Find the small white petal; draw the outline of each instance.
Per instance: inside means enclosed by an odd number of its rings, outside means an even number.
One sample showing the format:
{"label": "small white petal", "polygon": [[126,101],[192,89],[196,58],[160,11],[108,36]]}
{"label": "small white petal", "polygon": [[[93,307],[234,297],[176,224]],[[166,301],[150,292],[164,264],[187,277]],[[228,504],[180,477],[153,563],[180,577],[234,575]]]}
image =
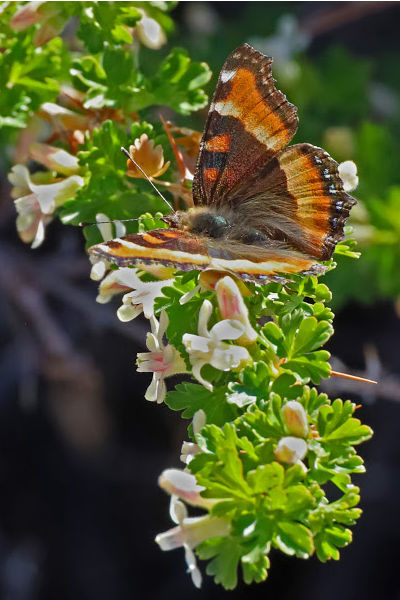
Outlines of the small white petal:
{"label": "small white petal", "polygon": [[199,493],[205,489],[204,487],[197,484],[195,476],[185,471],[178,469],[165,469],[161,475],[159,480],[159,484],[162,488],[166,490],[171,489],[171,486],[180,490],[183,492],[192,492]]}
{"label": "small white petal", "polygon": [[200,289],[200,285],[198,285],[193,288],[193,289],[186,293],[182,295],[178,302],[182,305],[183,305],[190,301],[196,294]]}
{"label": "small white petal", "polygon": [[38,223],[38,225],[35,237],[31,245],[31,248],[34,249],[40,246],[44,240],[45,236],[45,227],[44,223],[43,218],[41,218]]}
{"label": "small white petal", "polygon": [[153,376],[152,382],[151,383],[147,389],[146,393],[145,394],[145,399],[152,402],[156,402],[157,401],[158,393],[158,382],[157,378]]}
{"label": "small white petal", "polygon": [[141,305],[132,305],[124,304],[117,310],[117,315],[120,321],[125,322],[132,320],[138,316],[143,312]]}
{"label": "small white petal", "polygon": [[105,261],[99,260],[98,262],[94,263],[91,269],[90,276],[90,278],[94,281],[100,281],[104,276],[106,272],[107,267]]}
{"label": "small white petal", "polygon": [[172,494],[170,502],[170,511],[169,509],[171,519],[174,523],[178,524],[183,523],[184,519],[188,517],[188,513],[186,505],[182,501],[178,499],[178,496]]}
{"label": "small white petal", "polygon": [[193,429],[193,433],[196,435],[206,424],[206,414],[204,410],[200,409],[196,411],[193,417],[193,423],[192,421]]}
{"label": "small white petal", "polygon": [[211,392],[213,391],[213,385],[202,377],[201,375],[201,371],[202,367],[206,364],[206,361],[202,361],[200,360],[192,364],[192,373],[195,378],[200,383],[207,389]]}
{"label": "small white petal", "polygon": [[207,300],[204,300],[199,312],[198,328],[198,332],[199,336],[208,337],[210,336],[208,329],[208,322],[211,316],[213,309],[211,302]]}
{"label": "small white petal", "polygon": [[184,544],[185,556],[185,560],[188,567],[187,572],[191,575],[194,586],[200,589],[202,581],[202,577],[197,565],[196,557],[193,551],[188,544]]}
{"label": "small white petal", "polygon": [[113,235],[112,224],[109,218],[106,214],[102,213],[97,213],[96,218],[97,226],[103,239],[105,242],[113,239]]}
{"label": "small white petal", "polygon": [[119,238],[124,237],[126,234],[126,227],[120,220],[116,220],[114,221],[116,237]]}
{"label": "small white petal", "polygon": [[210,335],[220,340],[235,340],[239,338],[243,333],[245,328],[243,324],[236,320],[226,319],[215,324],[210,331]]}

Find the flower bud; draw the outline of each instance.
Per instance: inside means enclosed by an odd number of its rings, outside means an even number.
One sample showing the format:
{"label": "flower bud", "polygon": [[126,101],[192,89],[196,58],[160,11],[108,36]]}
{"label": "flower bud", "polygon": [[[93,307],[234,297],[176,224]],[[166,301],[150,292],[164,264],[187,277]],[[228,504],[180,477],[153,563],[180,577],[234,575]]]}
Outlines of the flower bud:
{"label": "flower bud", "polygon": [[308,428],[307,415],[305,411],[303,406],[297,401],[289,401],[284,405],[282,409],[283,417],[285,424],[290,432],[295,436],[303,438],[308,434]]}
{"label": "flower bud", "polygon": [[358,185],[359,181],[357,174],[357,166],[353,161],[349,160],[343,162],[339,164],[338,168],[338,172],[341,179],[343,183],[343,187],[346,192],[350,192],[356,189]]}
{"label": "flower bud", "polygon": [[307,450],[307,444],[303,439],[294,437],[283,437],[278,443],[275,451],[275,455],[278,461],[290,464],[294,464],[303,459],[306,454]]}
{"label": "flower bud", "polygon": [[244,327],[243,335],[238,338],[237,342],[242,345],[248,345],[254,343],[257,338],[257,333],[251,326],[248,316],[248,310],[236,282],[231,277],[227,276],[218,281],[215,287],[216,294],[220,312],[223,319],[233,319],[239,321]]}

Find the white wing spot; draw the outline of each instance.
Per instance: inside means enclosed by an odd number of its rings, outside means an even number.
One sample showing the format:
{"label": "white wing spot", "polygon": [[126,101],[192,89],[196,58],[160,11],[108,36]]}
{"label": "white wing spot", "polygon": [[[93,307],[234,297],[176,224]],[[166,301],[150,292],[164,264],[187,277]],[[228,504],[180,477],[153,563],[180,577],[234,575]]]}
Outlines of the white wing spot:
{"label": "white wing spot", "polygon": [[233,78],[237,71],[236,70],[232,70],[226,71],[228,70],[223,70],[220,77],[222,83],[225,83],[229,81]]}

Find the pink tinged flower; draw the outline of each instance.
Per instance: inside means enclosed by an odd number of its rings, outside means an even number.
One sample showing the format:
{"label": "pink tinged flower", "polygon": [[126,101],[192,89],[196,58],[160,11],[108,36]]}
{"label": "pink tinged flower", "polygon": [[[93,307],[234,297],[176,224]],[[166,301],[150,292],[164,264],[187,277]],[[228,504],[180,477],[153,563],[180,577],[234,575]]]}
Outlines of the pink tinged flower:
{"label": "pink tinged flower", "polygon": [[208,326],[208,322],[211,316],[213,308],[211,303],[206,299],[203,303],[199,313],[198,330],[198,335],[188,334],[183,335],[182,341],[188,353],[192,368],[193,375],[203,386],[212,391],[213,387],[211,383],[205,380],[201,376],[201,369],[206,364],[211,364],[215,369],[226,371],[241,367],[251,359],[247,350],[241,346],[230,345],[222,340],[235,340],[241,337],[244,332],[244,326],[237,320],[228,319],[218,322],[209,331]]}
{"label": "pink tinged flower", "polygon": [[31,1],[22,7],[15,13],[10,21],[10,27],[15,31],[21,31],[39,22],[43,19],[43,15],[39,13],[38,9],[39,9],[42,4],[44,4],[44,1]]}
{"label": "pink tinged flower", "polygon": [[227,319],[234,319],[242,323],[244,330],[243,335],[237,339],[237,343],[243,345],[248,345],[254,343],[257,339],[257,333],[253,328],[250,323],[248,315],[248,311],[238,286],[234,280],[230,276],[225,276],[217,282],[215,289],[219,308],[222,318]]}
{"label": "pink tinged flower", "polygon": [[358,185],[359,181],[357,174],[357,166],[353,161],[349,160],[343,162],[339,164],[338,169],[339,175],[343,183],[343,187],[346,192],[350,192],[356,189]]}
{"label": "pink tinged flower", "polygon": [[11,28],[15,31],[21,31],[37,23],[42,23],[42,26],[36,33],[33,40],[35,46],[41,46],[61,32],[64,26],[65,20],[60,13],[60,9],[55,6],[55,3],[51,3],[40,1],[33,1],[28,3],[15,13],[10,22]]}
{"label": "pink tinged flower", "polygon": [[[182,445],[181,452],[180,460],[187,465],[191,462],[195,455],[201,453],[201,449],[197,443],[184,441]],[[194,438],[206,424],[206,414],[201,408],[194,414],[192,423]]]}
{"label": "pink tinged flower", "polygon": [[301,438],[293,437],[288,436],[281,439],[278,443],[274,453],[278,461],[281,462],[290,464],[299,463],[305,456],[307,452],[307,445],[305,441]]}
{"label": "pink tinged flower", "polygon": [[68,176],[76,174],[79,172],[80,168],[78,160],[75,156],[64,150],[47,144],[37,143],[32,143],[29,149],[30,154],[33,159],[54,171],[63,175]]}
{"label": "pink tinged flower", "polygon": [[197,566],[196,559],[193,549],[202,542],[211,538],[229,535],[231,528],[230,523],[224,519],[207,515],[200,517],[190,518],[185,504],[179,498],[195,506],[209,508],[217,501],[201,498],[200,493],[204,488],[198,485],[194,476],[188,472],[175,469],[169,469],[164,471],[159,480],[159,485],[166,491],[171,494],[170,513],[171,518],[178,526],[158,535],[155,540],[162,550],[166,551],[181,547],[185,549],[185,559],[194,584],[199,589],[202,581],[201,574]]}
{"label": "pink tinged flower", "polygon": [[150,49],[160,49],[167,41],[166,35],[159,23],[155,20],[147,16],[146,12],[140,9],[137,10],[143,15],[141,20],[137,23],[136,28],[138,39],[143,45]]}
{"label": "pink tinged flower", "polygon": [[150,319],[152,332],[147,334],[146,343],[149,352],[142,353],[138,353],[137,358],[137,368],[138,372],[148,372],[153,373],[152,381],[146,392],[145,396],[145,400],[161,403],[164,401],[166,394],[166,385],[164,379],[173,375],[187,372],[185,363],[178,350],[170,344],[165,345],[163,341],[163,337],[168,325],[168,315],[162,310],[159,323],[153,315]]}
{"label": "pink tinged flower", "polygon": [[31,247],[36,248],[44,241],[45,225],[51,221],[51,214],[67,200],[73,197],[79,187],[83,186],[84,179],[76,175],[48,184],[35,184],[29,173],[28,169],[22,165],[15,165],[8,177],[13,186],[11,195],[15,200],[15,206],[18,214],[16,223],[19,236],[26,243],[32,242]]}
{"label": "pink tinged flower", "polygon": [[290,433],[297,437],[304,438],[308,433],[308,424],[307,415],[304,408],[300,402],[296,401],[289,401],[282,407],[283,418],[284,422]]}

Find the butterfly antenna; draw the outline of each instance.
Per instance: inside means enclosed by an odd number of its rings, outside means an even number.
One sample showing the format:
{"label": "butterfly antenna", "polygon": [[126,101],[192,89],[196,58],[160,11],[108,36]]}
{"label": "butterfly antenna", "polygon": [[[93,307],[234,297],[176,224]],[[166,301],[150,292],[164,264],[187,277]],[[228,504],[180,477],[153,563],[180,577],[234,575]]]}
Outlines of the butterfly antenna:
{"label": "butterfly antenna", "polygon": [[151,179],[140,166],[132,157],[128,150],[126,148],[122,147],[121,146],[121,150],[129,159],[144,176],[151,185],[153,188],[162,199],[167,205],[173,214],[175,212],[174,208],[172,206],[159,190],[157,188],[151,180]]}
{"label": "butterfly antenna", "polygon": [[107,224],[112,224],[118,222],[126,222],[139,221],[149,219],[154,219],[154,217],[149,217],[141,216],[143,217],[124,219],[118,219],[106,221],[86,222],[81,222],[77,225],[80,227],[84,227],[92,225]]}

